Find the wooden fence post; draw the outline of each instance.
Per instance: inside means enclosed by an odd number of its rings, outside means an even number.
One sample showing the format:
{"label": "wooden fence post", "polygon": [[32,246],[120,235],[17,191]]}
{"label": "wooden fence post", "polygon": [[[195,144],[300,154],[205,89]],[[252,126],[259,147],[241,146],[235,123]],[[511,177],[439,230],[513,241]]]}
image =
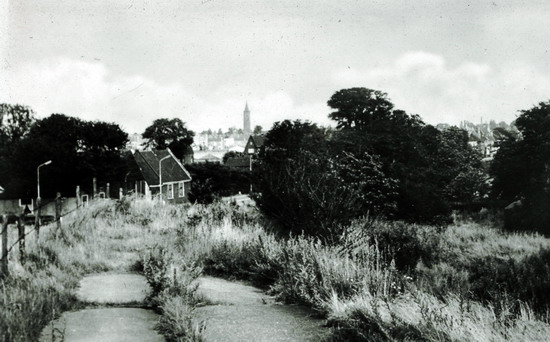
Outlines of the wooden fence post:
{"label": "wooden fence post", "polygon": [[80,191],[80,186],[76,186],[76,192],[77,208],[79,208],[80,207],[82,203],[81,204]]}
{"label": "wooden fence post", "polygon": [[105,198],[110,198],[110,183],[106,183],[106,187]]}
{"label": "wooden fence post", "polygon": [[0,265],[0,278],[4,278],[8,276],[8,220],[8,215],[2,215],[2,223],[1,227],[2,231],[2,247]]}
{"label": "wooden fence post", "polygon": [[25,213],[23,213],[19,216],[18,223],[19,247],[20,261],[23,264],[25,261],[25,225],[24,223]]}
{"label": "wooden fence post", "polygon": [[95,177],[93,177],[93,192],[92,196],[93,195],[92,199],[95,199],[97,195],[97,178]]}
{"label": "wooden fence post", "polygon": [[41,199],[42,198],[38,197],[36,202],[35,219],[35,229],[38,241],[40,234],[40,223],[41,205]]}
{"label": "wooden fence post", "polygon": [[123,195],[123,188],[119,188],[119,199],[122,199]]}
{"label": "wooden fence post", "polygon": [[57,192],[56,198],[55,201],[55,217],[57,224],[57,230],[60,230],[61,228],[61,209],[62,205],[61,200],[61,196],[60,192]]}

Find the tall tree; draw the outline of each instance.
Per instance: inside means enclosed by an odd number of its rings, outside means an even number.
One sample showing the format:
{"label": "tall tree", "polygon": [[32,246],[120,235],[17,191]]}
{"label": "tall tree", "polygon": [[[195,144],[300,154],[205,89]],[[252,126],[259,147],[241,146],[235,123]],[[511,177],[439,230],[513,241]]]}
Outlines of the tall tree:
{"label": "tall tree", "polygon": [[550,187],[550,135],[550,101],[544,102],[528,110],[522,110],[520,115],[516,121],[516,125],[521,134],[520,136],[500,132],[502,136],[499,142],[500,146],[491,169],[494,179],[493,195],[497,198],[501,198],[507,201],[524,197],[529,197]]}
{"label": "tall tree", "polygon": [[14,105],[3,103],[0,106],[0,149],[8,145],[17,143],[20,140],[27,134],[32,124],[35,120],[35,113],[30,107],[16,104]]}
{"label": "tall tree", "polygon": [[330,144],[333,155],[343,151],[352,152],[359,157],[365,152],[379,156],[386,177],[398,180],[399,187],[398,206],[398,217],[414,221],[438,221],[447,217],[450,212],[450,202],[459,197],[463,199],[464,193],[455,190],[480,172],[480,156],[474,154],[467,142],[466,132],[454,128],[441,132],[429,125],[425,125],[418,115],[409,115],[404,111],[395,109],[385,92],[365,88],[352,88],[341,90],[335,93],[327,103],[334,111],[328,116],[335,120],[340,130],[334,134]]}
{"label": "tall tree", "polygon": [[146,128],[142,136],[146,141],[146,147],[151,147],[157,149],[166,149],[171,142],[180,141],[188,145],[193,143],[194,132],[186,128],[186,124],[177,118],[172,119],[162,118],[154,120],[153,124]]}
{"label": "tall tree", "polygon": [[366,88],[350,88],[340,90],[333,95],[328,102],[328,106],[336,110],[329,114],[329,117],[337,122],[337,128],[348,128],[363,129],[375,120],[382,119],[390,115],[394,106],[387,97],[387,94],[380,91]]}
{"label": "tall tree", "polygon": [[547,208],[550,206],[550,134],[550,101],[542,102],[530,109],[521,111],[521,115],[517,118],[515,125],[521,134],[517,138],[511,134],[500,141],[500,145],[491,168],[491,173],[494,178],[492,192],[493,197],[504,206],[515,200],[522,200],[522,206],[520,214],[521,219],[515,229],[527,228],[532,229],[538,229],[543,232],[550,233],[550,214]]}
{"label": "tall tree", "polygon": [[35,112],[29,107],[21,105],[13,105],[4,103],[0,105],[0,185],[6,188],[6,195],[9,195],[9,191],[14,185],[16,174],[14,174],[14,160],[13,155],[17,146],[20,142],[28,133],[32,124],[35,120]]}

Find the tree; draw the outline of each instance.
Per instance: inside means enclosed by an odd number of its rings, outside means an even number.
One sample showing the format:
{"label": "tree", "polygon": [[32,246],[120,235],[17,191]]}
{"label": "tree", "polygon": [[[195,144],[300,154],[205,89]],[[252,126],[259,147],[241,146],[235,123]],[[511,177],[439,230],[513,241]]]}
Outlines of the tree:
{"label": "tree", "polygon": [[[186,128],[186,124],[177,118],[171,119],[162,118],[154,120],[153,124],[146,128],[142,136],[146,141],[145,146],[157,149],[166,149],[172,143],[180,141],[189,146],[193,143],[194,132]],[[178,155],[177,157],[181,159]]]}
{"label": "tree", "polygon": [[228,196],[235,195],[239,193],[248,193],[250,186],[250,171],[247,169],[234,169],[215,163],[206,163],[202,164],[193,164],[185,166],[192,176],[193,181],[191,187],[190,199],[192,202],[205,203],[211,203],[217,197]]}
{"label": "tree", "polygon": [[223,160],[223,164],[225,164],[229,158],[242,157],[246,156],[244,152],[230,151],[229,151],[225,153],[222,159]]}
{"label": "tree", "polygon": [[[474,175],[481,175],[481,157],[475,153],[469,145],[466,132],[457,128],[451,128],[442,132],[429,125],[425,125],[418,115],[409,115],[405,111],[395,109],[385,93],[367,88],[353,88],[337,91],[328,102],[328,105],[335,110],[328,116],[337,121],[340,130],[334,133],[330,143],[331,154],[343,151],[351,152],[357,156],[362,156],[364,152],[378,156],[382,164],[382,169],[386,177],[397,180],[399,185],[396,217],[412,221],[429,222],[438,222],[448,219],[453,202],[459,202],[458,198],[464,199],[465,193],[458,191],[457,187],[465,184],[466,179],[478,185],[481,178]],[[478,193],[474,192],[467,201],[469,204]],[[460,181],[454,179],[460,175]]]}
{"label": "tree", "polygon": [[6,188],[6,195],[9,195],[10,189],[14,187],[14,161],[13,154],[20,141],[25,138],[35,120],[35,112],[29,107],[21,105],[0,104],[0,185]]}
{"label": "tree", "polygon": [[262,133],[262,126],[258,125],[257,124],[254,128],[253,133],[255,135],[257,135]]}
{"label": "tree", "polygon": [[91,186],[92,178],[96,177],[102,182],[110,182],[114,189],[116,185],[124,176],[125,163],[121,153],[128,140],[128,135],[115,124],[100,122],[89,122],[59,114],[53,114],[48,117],[35,122],[26,136],[17,146],[13,158],[13,177],[10,188],[11,194],[21,197],[35,197],[36,165],[51,159],[53,163],[43,170],[44,174],[41,180],[41,186],[45,196],[53,196],[58,190],[63,194],[73,194],[76,185],[80,185],[85,189]]}
{"label": "tree", "polygon": [[12,105],[4,103],[0,105],[0,150],[14,144],[21,140],[28,132],[32,124],[35,120],[35,112],[29,107],[21,105]]}
{"label": "tree", "polygon": [[392,113],[393,105],[389,100],[386,93],[376,90],[365,88],[351,88],[341,90],[335,93],[328,102],[328,106],[336,110],[329,114],[329,117],[337,122],[337,128],[354,128],[360,130],[371,124],[374,120],[383,119]]}
{"label": "tree", "polygon": [[547,208],[550,206],[550,134],[550,101],[542,102],[530,109],[521,111],[521,115],[515,120],[515,125],[521,134],[517,138],[513,136],[505,137],[501,142],[490,171],[493,178],[492,197],[504,206],[515,200],[522,200],[522,207],[518,210],[520,219],[514,229],[536,229],[545,233],[550,233],[550,214]]}

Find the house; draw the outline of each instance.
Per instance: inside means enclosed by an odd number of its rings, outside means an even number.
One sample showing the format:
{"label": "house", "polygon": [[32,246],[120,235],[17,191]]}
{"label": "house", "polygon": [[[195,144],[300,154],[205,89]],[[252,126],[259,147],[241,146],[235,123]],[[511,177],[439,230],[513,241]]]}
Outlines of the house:
{"label": "house", "polygon": [[244,149],[244,153],[248,155],[255,154],[257,154],[262,146],[263,146],[265,140],[265,136],[264,134],[260,134],[258,135],[252,135],[250,136]]}
{"label": "house", "polygon": [[[135,192],[146,196],[147,197],[159,196],[160,182],[162,182],[162,198],[170,202],[178,203],[187,201],[191,183],[191,177],[189,173],[182,164],[172,153],[169,148],[165,150],[141,151],[135,151],[133,154],[134,163],[127,175],[126,180],[127,191],[131,189]],[[158,177],[160,173],[162,177]]]}
{"label": "house", "polygon": [[0,187],[0,194],[3,194],[4,193],[4,189],[1,185]]}

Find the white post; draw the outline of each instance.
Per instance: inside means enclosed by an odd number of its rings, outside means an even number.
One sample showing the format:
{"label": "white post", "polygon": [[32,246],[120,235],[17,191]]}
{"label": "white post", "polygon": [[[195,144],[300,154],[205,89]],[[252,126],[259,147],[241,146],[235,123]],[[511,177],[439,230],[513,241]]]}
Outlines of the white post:
{"label": "white post", "polygon": [[159,191],[160,197],[159,197],[162,201],[162,161],[166,159],[171,157],[172,156],[168,155],[159,160]]}

